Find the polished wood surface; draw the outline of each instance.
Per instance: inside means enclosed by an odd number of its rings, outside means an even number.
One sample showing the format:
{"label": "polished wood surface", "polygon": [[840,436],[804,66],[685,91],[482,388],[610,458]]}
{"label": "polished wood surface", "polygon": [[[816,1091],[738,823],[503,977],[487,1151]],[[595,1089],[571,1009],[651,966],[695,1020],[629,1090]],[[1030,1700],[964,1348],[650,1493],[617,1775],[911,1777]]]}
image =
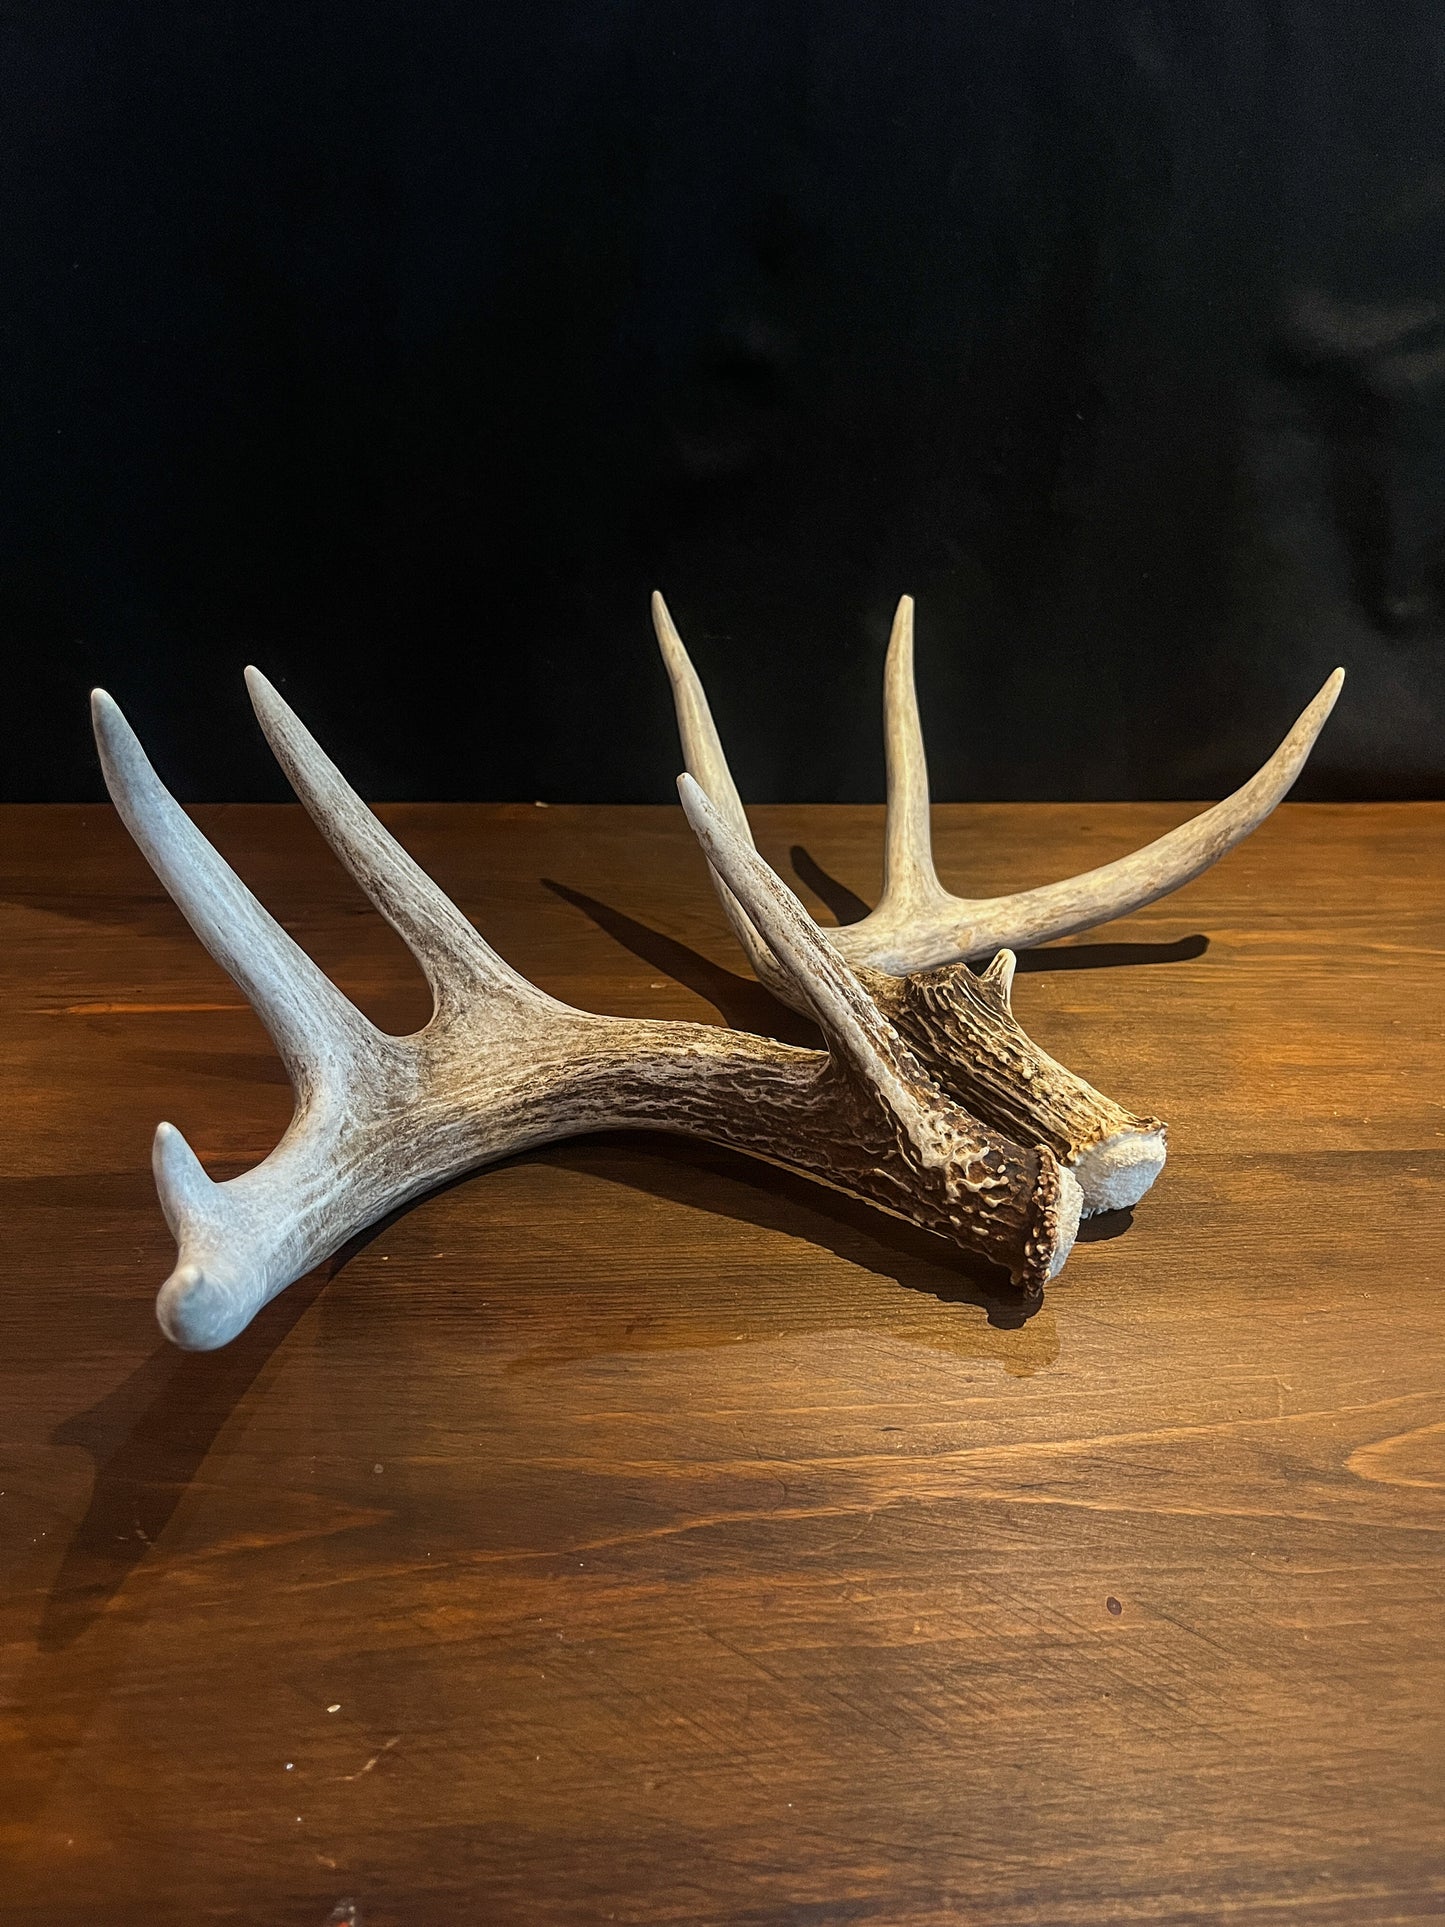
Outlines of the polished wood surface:
{"label": "polished wood surface", "polygon": [[[0,1749],[0,1917],[8,1923],[440,1924],[721,1922],[758,1927],[1109,1922],[1404,1923],[1445,1918],[1445,806],[1288,806],[1209,876],[1125,923],[1023,960],[1015,1008],[1040,1041],[1123,1102],[1171,1121],[1171,1163],[1130,1224],[1103,1220],[1036,1311],[908,1227],[745,1159],[662,1138],[583,1140],[482,1173],[398,1217],[280,1299],[227,1351],[188,1358],[159,1339],[150,1303],[172,1257],[147,1170],[154,1123],[174,1120],[218,1175],[258,1160],[290,1114],[286,1080],[257,1022],[205,956],[106,809],[0,812],[0,1115],[5,1272],[0,1308],[3,1745]],[[676,810],[402,807],[386,817],[509,960],[560,997],[600,1010],[804,1029],[747,981]],[[412,964],[293,809],[202,810],[205,827],[321,964],[381,1023],[410,1028],[426,1009]],[[980,895],[1102,861],[1181,818],[1170,806],[960,807],[939,811],[943,876]],[[761,847],[820,913],[877,888],[880,813],[843,808],[758,811]]]}

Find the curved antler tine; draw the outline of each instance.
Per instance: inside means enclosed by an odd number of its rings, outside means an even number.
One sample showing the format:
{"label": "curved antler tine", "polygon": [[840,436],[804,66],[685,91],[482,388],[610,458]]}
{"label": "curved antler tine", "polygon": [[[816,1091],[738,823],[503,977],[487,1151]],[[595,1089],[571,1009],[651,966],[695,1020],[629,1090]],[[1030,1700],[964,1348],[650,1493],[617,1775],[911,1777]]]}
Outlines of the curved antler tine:
{"label": "curved antler tine", "polygon": [[917,701],[914,667],[914,605],[911,595],[899,598],[886,659],[884,687],[884,721],[887,786],[886,838],[882,905],[887,904],[890,913],[903,912],[905,904],[935,900],[943,895],[934,867],[931,848],[929,780]]}
{"label": "curved antler tine", "polygon": [[969,929],[946,947],[948,957],[976,956],[1005,947],[1018,949],[1088,929],[1144,906],[1176,890],[1214,864],[1263,822],[1292,787],[1334,706],[1344,679],[1344,670],[1336,668],[1273,755],[1251,780],[1223,801],[1130,855],[1068,880],[1010,897],[958,905],[968,915]]}
{"label": "curved antler tine", "polygon": [[289,783],[342,864],[416,957],[440,1003],[481,985],[522,991],[533,1000],[544,995],[507,965],[378,820],[261,671],[248,666],[245,679],[260,726]]}
{"label": "curved antler tine", "polygon": [[[727,763],[703,687],[660,593],[654,590],[651,603],[654,628],[672,690],[679,733],[688,772],[709,799],[735,839],[749,848],[755,847],[747,817]],[[789,980],[714,867],[709,872],[730,926],[758,979],[786,1002],[795,1002]]]}
{"label": "curved antler tine", "polygon": [[934,1138],[915,1093],[909,1090],[906,1078],[926,1084],[926,1075],[853,973],[795,896],[749,845],[742,844],[692,776],[678,777],[679,792],[688,820],[707,856],[745,908],[788,980],[819,1022],[832,1048],[841,1050],[872,1087],[878,1090],[911,1137],[925,1164],[935,1159]]}
{"label": "curved antler tine", "polygon": [[93,725],[107,788],[129,832],[207,950],[239,986],[260,1017],[299,1089],[344,1041],[372,1032],[368,1021],[269,914],[163,786],[116,702],[99,688],[91,697]]}

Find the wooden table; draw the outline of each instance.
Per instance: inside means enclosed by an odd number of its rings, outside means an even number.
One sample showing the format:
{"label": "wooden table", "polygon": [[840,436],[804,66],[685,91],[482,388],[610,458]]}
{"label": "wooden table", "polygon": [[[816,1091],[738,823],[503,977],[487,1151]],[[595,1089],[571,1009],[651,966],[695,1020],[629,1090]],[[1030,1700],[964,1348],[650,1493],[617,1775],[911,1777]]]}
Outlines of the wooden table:
{"label": "wooden table", "polygon": [[[1405,1923],[1445,1918],[1445,1041],[1445,806],[1289,806],[1211,875],[1125,924],[1024,960],[1015,1006],[1040,1041],[1119,1098],[1171,1121],[1171,1164],[1131,1224],[1104,1220],[1033,1315],[926,1237],[820,1189],[709,1148],[647,1137],[584,1141],[515,1160],[420,1204],[277,1302],[228,1350],[184,1357],[159,1339],[150,1304],[172,1256],[147,1169],[153,1124],[173,1119],[218,1174],[258,1160],[290,1114],[286,1080],[255,1019],[198,947],[107,809],[13,809],[3,815],[3,1596],[0,1917],[16,1927],[231,1922],[263,1927],[701,1922],[767,1927],[1098,1922]],[[560,997],[603,1011],[795,1025],[746,979],[676,810],[402,807],[387,819],[511,961]],[[409,1029],[426,1011],[413,966],[293,809],[228,807],[198,814],[267,902],[373,1017]],[[942,809],[941,869],[981,895],[1096,863],[1179,820],[1169,805]],[[824,808],[758,811],[761,847],[816,907],[877,888],[879,814]]]}

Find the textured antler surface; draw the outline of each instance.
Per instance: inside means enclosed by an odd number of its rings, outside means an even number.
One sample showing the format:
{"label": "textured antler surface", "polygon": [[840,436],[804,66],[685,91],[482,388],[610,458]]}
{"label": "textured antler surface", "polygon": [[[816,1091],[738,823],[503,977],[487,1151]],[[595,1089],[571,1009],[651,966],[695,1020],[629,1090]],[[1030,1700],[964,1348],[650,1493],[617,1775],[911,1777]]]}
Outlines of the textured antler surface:
{"label": "textured antler surface", "polygon": [[1046,1144],[1073,1174],[1083,1190],[1085,1216],[1133,1206],[1145,1195],[1166,1163],[1166,1130],[1162,1121],[1130,1112],[1044,1052],[1014,1017],[1010,1004],[1015,954],[1005,949],[981,975],[960,964],[900,977],[859,965],[854,971],[939,1085],[992,1127],[1027,1143]]}
{"label": "textured antler surface", "polygon": [[1077,1183],[1041,1139],[1022,1144],[989,1129],[932,1078],[907,1036],[783,885],[688,776],[679,780],[684,806],[707,856],[790,995],[823,1028],[828,1050],[811,1051],[712,1026],[601,1017],[560,1004],[509,968],[389,835],[262,676],[247,672],[257,716],[292,785],[339,858],[417,957],[434,991],[434,1014],[425,1028],[408,1038],[382,1033],[344,997],[255,899],[161,784],[117,707],[103,691],[92,702],[105,780],[127,827],[204,944],[244,990],[280,1050],[295,1087],[296,1113],[280,1144],[258,1167],[222,1184],[211,1180],[176,1129],[160,1125],[152,1156],[162,1205],[178,1246],[177,1264],[158,1295],[159,1322],[176,1343],[205,1350],[228,1342],[267,1301],[385,1213],[458,1174],[519,1150],[581,1132],[630,1127],[690,1132],[818,1178],[865,1198],[1007,1269],[1017,1284],[1034,1289],[1056,1274],[1073,1242],[1082,1201]]}
{"label": "textured antler surface", "polygon": [[[1166,1159],[1164,1126],[1126,1111],[1042,1052],[1014,1021],[1008,1002],[1016,949],[1085,930],[1157,900],[1201,873],[1259,825],[1293,785],[1338,696],[1344,672],[1336,669],[1265,767],[1232,796],[1137,852],[1080,876],[1008,897],[972,900],[952,896],[939,882],[932,857],[929,786],[914,680],[912,598],[898,604],[886,661],[884,695],[887,796],[883,891],[877,907],[860,921],[826,931],[936,1079],[991,1124],[1050,1145],[1079,1178],[1089,1212],[1131,1205],[1148,1190]],[[751,842],[751,833],[700,681],[661,596],[653,595],[653,623],[671,684],[686,765],[714,801],[735,835]],[[796,996],[725,881],[712,876],[729,920],[758,977],[781,999],[795,1004]],[[965,965],[987,956],[995,962],[979,979]],[[1027,1123],[1019,1114],[1017,1092],[1030,1091]]]}

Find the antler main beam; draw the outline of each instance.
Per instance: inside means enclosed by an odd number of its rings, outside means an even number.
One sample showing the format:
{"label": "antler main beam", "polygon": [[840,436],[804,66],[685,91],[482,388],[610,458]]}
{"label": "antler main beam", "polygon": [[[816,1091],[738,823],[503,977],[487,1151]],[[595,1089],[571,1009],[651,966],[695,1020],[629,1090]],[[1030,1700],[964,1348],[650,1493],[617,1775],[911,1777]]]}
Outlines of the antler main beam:
{"label": "antler main beam", "polygon": [[259,903],[166,791],[113,700],[98,690],[92,708],[106,784],[129,831],[203,943],[247,995],[280,1051],[296,1092],[295,1116],[275,1151],[249,1172],[216,1184],[172,1125],[159,1125],[152,1155],[158,1190],[179,1254],[156,1305],[163,1330],[184,1348],[213,1349],[234,1337],[266,1302],[381,1216],[454,1176],[512,1153],[580,1132],[632,1127],[693,1133],[846,1189],[1007,1269],[1016,1283],[1035,1290],[1060,1270],[1075,1237],[1083,1196],[1046,1143],[991,1131],[932,1078],[906,1036],[790,893],[688,776],[678,784],[690,823],[776,976],[822,1028],[828,1049],[815,1052],[712,1026],[600,1017],[557,1002],[510,968],[391,837],[265,679],[247,671],[254,708],[287,777],[338,857],[416,956],[434,992],[433,1018],[412,1037],[384,1034],[350,1003]]}

